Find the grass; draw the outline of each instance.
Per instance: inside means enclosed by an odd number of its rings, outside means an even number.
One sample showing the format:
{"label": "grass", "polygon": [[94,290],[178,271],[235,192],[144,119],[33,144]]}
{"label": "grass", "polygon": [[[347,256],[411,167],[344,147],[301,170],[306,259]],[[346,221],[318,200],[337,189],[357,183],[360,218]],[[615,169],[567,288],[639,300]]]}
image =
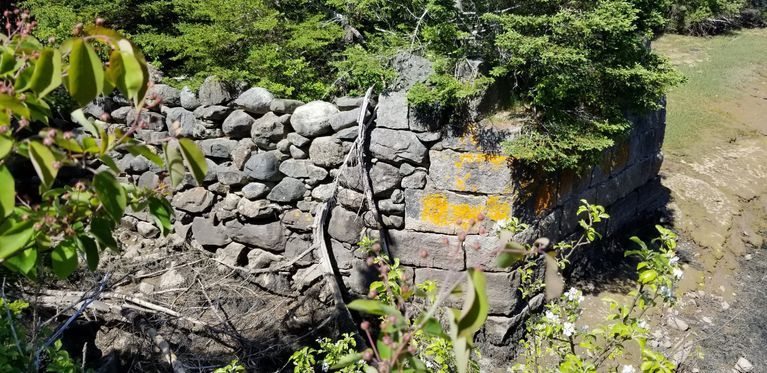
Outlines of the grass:
{"label": "grass", "polygon": [[[664,149],[683,152],[707,137],[714,136],[731,138],[749,130],[742,122],[749,116],[748,110],[765,110],[754,106],[767,106],[767,98],[761,97],[753,98],[752,91],[764,91],[767,80],[767,29],[751,29],[729,35],[707,38],[672,35],[663,36],[653,44],[654,49],[669,58],[688,80],[668,94],[668,108],[666,137]],[[742,102],[751,102],[744,106]]]}

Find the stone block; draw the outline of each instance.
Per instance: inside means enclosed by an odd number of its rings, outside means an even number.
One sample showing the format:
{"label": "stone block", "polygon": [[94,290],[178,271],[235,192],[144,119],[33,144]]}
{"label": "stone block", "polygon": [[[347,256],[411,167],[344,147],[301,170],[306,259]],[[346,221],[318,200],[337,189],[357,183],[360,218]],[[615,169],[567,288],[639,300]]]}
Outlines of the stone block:
{"label": "stone block", "polygon": [[404,130],[409,129],[408,120],[408,109],[407,92],[402,91],[392,92],[380,95],[377,108],[376,127]]}
{"label": "stone block", "polygon": [[508,196],[491,195],[487,196],[475,195],[463,195],[447,191],[406,189],[405,194],[405,224],[407,229],[428,232],[456,234],[469,228],[469,224],[472,219],[476,220],[482,213],[486,218],[481,224],[476,224],[468,233],[477,233],[481,225],[489,230],[493,221],[497,221],[512,216],[512,198]]}
{"label": "stone block", "polygon": [[280,222],[275,222],[256,224],[244,224],[234,220],[225,224],[227,234],[232,240],[243,244],[260,248],[274,252],[282,252],[285,250],[283,236],[283,230]]}
{"label": "stone block", "polygon": [[226,233],[226,230],[224,226],[215,225],[213,221],[210,219],[202,217],[195,217],[192,223],[191,228],[193,237],[200,245],[205,246],[222,247],[231,242],[231,240]]}
{"label": "stone block", "polygon": [[510,194],[513,188],[511,174],[511,169],[508,164],[509,160],[507,156],[502,156],[479,153],[461,153],[450,150],[429,152],[430,164],[429,173],[436,188],[462,192],[467,192],[487,194]]}
{"label": "stone block", "polygon": [[383,128],[376,128],[371,132],[370,149],[372,155],[382,160],[390,161],[395,163],[410,162],[419,165],[423,165],[427,160],[427,149],[418,139],[414,133],[407,131],[400,131]]}
{"label": "stone block", "polygon": [[399,258],[401,263],[407,265],[417,267],[439,268],[459,271],[465,269],[464,256],[464,252],[456,237],[448,236],[439,234],[415,232],[404,230],[391,230],[389,233],[391,241],[390,251],[393,257]]}
{"label": "stone block", "polygon": [[341,207],[336,207],[332,210],[328,228],[328,234],[339,241],[352,244],[356,244],[359,240],[363,225],[362,217]]}

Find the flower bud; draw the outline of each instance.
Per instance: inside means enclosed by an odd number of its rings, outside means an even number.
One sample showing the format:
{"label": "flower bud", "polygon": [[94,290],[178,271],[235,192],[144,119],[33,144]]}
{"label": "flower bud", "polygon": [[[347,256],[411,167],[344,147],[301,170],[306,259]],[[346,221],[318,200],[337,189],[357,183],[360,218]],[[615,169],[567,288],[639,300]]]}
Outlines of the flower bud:
{"label": "flower bud", "polygon": [[371,361],[373,357],[373,355],[372,351],[368,349],[369,350],[365,350],[362,355],[362,359],[365,361]]}
{"label": "flower bud", "polygon": [[370,322],[368,321],[364,321],[360,324],[360,328],[364,331],[368,331],[370,328]]}

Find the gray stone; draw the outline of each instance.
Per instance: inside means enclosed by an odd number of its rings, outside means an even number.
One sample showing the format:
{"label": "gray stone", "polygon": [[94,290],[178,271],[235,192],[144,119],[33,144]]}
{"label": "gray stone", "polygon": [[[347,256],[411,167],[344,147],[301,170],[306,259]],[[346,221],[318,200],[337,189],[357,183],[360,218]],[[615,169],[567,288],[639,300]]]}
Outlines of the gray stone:
{"label": "gray stone", "polygon": [[331,249],[334,257],[336,261],[337,267],[341,270],[348,270],[352,269],[353,263],[359,259],[355,258],[352,249],[349,244],[345,244],[331,238]]}
{"label": "gray stone", "polygon": [[496,315],[502,315],[511,316],[518,302],[518,297],[511,295],[516,293],[520,283],[518,275],[515,271],[511,273],[486,273],[487,279],[487,286],[486,290],[489,303],[489,314]]}
{"label": "gray stone", "polygon": [[300,135],[300,134],[293,132],[289,133],[288,133],[286,137],[288,141],[292,144],[298,147],[303,147],[307,145],[311,142],[311,139],[305,137]]}
{"label": "gray stone", "polygon": [[251,113],[258,114],[264,114],[270,111],[270,104],[274,98],[274,94],[263,88],[255,87],[249,89],[241,94],[234,102],[235,105]]}
{"label": "gray stone", "polygon": [[210,121],[217,121],[225,119],[233,110],[229,106],[215,105],[210,106],[203,106],[196,108],[193,112],[196,118],[205,120]]}
{"label": "gray stone", "polygon": [[391,165],[383,162],[378,162],[371,167],[370,175],[372,188],[375,195],[380,195],[385,194],[400,186],[402,178],[397,167]]}
{"label": "gray stone", "polygon": [[403,229],[404,227],[404,219],[402,216],[394,215],[383,215],[382,218],[382,222],[385,227],[395,229]]}
{"label": "gray stone", "polygon": [[286,203],[292,202],[303,198],[306,188],[303,182],[297,179],[289,177],[285,177],[273,188],[267,196],[267,198],[271,201]]}
{"label": "gray stone", "polygon": [[139,285],[138,288],[139,292],[140,292],[145,295],[149,295],[155,292],[155,287],[153,284],[146,282],[142,281]]}
{"label": "gray stone", "polygon": [[356,140],[359,134],[359,126],[355,126],[343,129],[337,132],[334,136],[340,140],[345,141],[352,141]]}
{"label": "gray stone", "polygon": [[142,188],[153,189],[157,187],[159,183],[160,179],[158,175],[150,171],[146,171],[140,176],[138,180],[137,185]]}
{"label": "gray stone", "polygon": [[286,212],[285,213],[282,218],[283,225],[294,230],[302,232],[311,232],[314,222],[314,218],[311,213],[301,211],[300,209],[293,209]]}
{"label": "gray stone", "polygon": [[295,109],[290,119],[290,122],[294,130],[301,135],[306,137],[313,138],[328,133],[331,129],[329,119],[335,114],[339,112],[338,108],[334,105],[330,103],[321,101],[312,101]]}
{"label": "gray stone", "polygon": [[165,84],[153,84],[151,88],[147,91],[148,95],[154,94],[158,96],[161,100],[164,105],[172,107],[181,105],[180,96],[180,91],[175,88]]}
{"label": "gray stone", "polygon": [[332,212],[328,228],[328,234],[339,241],[349,243],[356,244],[359,240],[360,234],[363,228],[362,218],[354,213],[344,209],[341,207],[335,207]]}
{"label": "gray stone", "polygon": [[212,220],[204,217],[195,217],[192,223],[191,228],[193,237],[200,245],[205,246],[221,247],[226,245],[232,241],[227,235],[226,230],[224,226],[216,226]]}
{"label": "gray stone", "polygon": [[392,192],[390,199],[395,203],[400,204],[404,203],[405,198],[404,197],[404,193],[401,189],[397,189]]}
{"label": "gray stone", "polygon": [[[285,245],[285,250],[284,254],[286,258],[293,259],[309,250],[312,245],[311,239],[311,235],[307,235],[305,239],[300,235],[291,235],[288,239]],[[301,266],[310,265],[313,255],[309,254],[298,260],[297,265],[303,265]]]}
{"label": "gray stone", "polygon": [[226,247],[216,250],[215,257],[217,260],[226,264],[229,266],[237,266],[244,250],[245,250],[245,246],[239,243],[235,242],[230,242]]}
{"label": "gray stone", "polygon": [[284,251],[282,229],[280,222],[275,222],[260,224],[243,224],[235,220],[226,223],[226,230],[229,236],[235,241],[246,245],[253,246],[275,252],[280,252]]}
{"label": "gray stone", "polygon": [[172,206],[190,213],[200,213],[211,207],[215,200],[215,196],[204,188],[202,187],[196,187],[186,191],[174,194],[172,201]]}
{"label": "gray stone", "polygon": [[319,137],[313,140],[309,150],[309,158],[317,165],[325,167],[337,167],[342,164],[348,151],[343,142],[331,136]]}
{"label": "gray stone", "polygon": [[323,180],[327,177],[328,173],[325,169],[314,165],[311,160],[302,160],[290,159],[281,163],[279,167],[280,172],[281,172],[287,176],[294,178],[304,178],[313,179],[319,181]]}
{"label": "gray stone", "polygon": [[342,110],[349,110],[360,107],[364,101],[364,97],[351,97],[346,96],[340,97],[335,99],[334,102],[337,107]]}
{"label": "gray stone", "polygon": [[225,135],[235,138],[241,138],[246,137],[250,134],[251,128],[255,120],[249,114],[242,110],[235,110],[225,119],[222,125],[222,129]]}
{"label": "gray stone", "polygon": [[246,182],[246,178],[243,172],[233,167],[220,167],[217,171],[217,179],[221,184],[233,186],[234,185],[241,185]]}
{"label": "gray stone", "polygon": [[360,112],[359,108],[348,111],[343,111],[333,115],[329,120],[332,129],[335,133],[343,129],[356,126]]}
{"label": "gray stone", "polygon": [[[453,192],[441,190],[427,190],[405,189],[405,216],[407,229],[428,232],[455,234],[468,230],[468,234],[475,234],[482,228],[488,230],[494,221],[507,218],[511,215],[513,200],[512,196],[458,194]],[[486,217],[481,224],[475,224],[470,229],[469,221],[477,218],[481,213]]]}
{"label": "gray stone", "polygon": [[201,138],[205,131],[204,125],[196,119],[194,113],[182,108],[168,108],[166,111],[166,117],[165,119],[169,133],[173,136],[178,137],[182,137]]}
{"label": "gray stone", "polygon": [[288,154],[289,152],[290,146],[292,145],[287,139],[283,139],[278,141],[276,147],[280,152]]}
{"label": "gray stone", "polygon": [[159,229],[153,224],[142,221],[137,222],[137,230],[139,234],[145,238],[156,238],[159,234]]}
{"label": "gray stone", "polygon": [[463,250],[456,237],[447,236],[439,234],[415,232],[403,230],[390,230],[389,233],[391,240],[390,251],[393,256],[400,259],[402,264],[420,267],[439,268],[453,270],[463,270],[465,267]]}
{"label": "gray stone", "polygon": [[383,94],[379,96],[379,101],[377,109],[376,127],[406,130],[409,128],[408,121],[408,111],[407,92],[392,92],[387,94]]}
{"label": "gray stone", "polygon": [[126,116],[126,122],[128,126],[132,125],[138,121],[140,128],[153,131],[163,131],[165,128],[165,119],[162,114],[145,110],[141,110],[140,115],[137,114],[135,109],[131,109]]}
{"label": "gray stone", "polygon": [[161,145],[167,142],[170,135],[167,131],[160,131],[138,130],[135,135],[136,139],[140,140],[147,144],[154,145]]}
{"label": "gray stone", "polygon": [[429,151],[430,163],[429,174],[436,188],[462,192],[467,192],[487,194],[507,194],[512,192],[513,188],[511,173],[511,169],[508,164],[509,160],[507,156],[491,155],[480,153],[460,153],[450,150],[442,151]]}
{"label": "gray stone", "polygon": [[310,155],[305,151],[291,144],[289,148],[289,153],[291,157],[291,158],[298,159],[307,159]]}
{"label": "gray stone", "polygon": [[222,202],[222,205],[223,209],[228,210],[235,210],[241,198],[240,196],[233,194],[227,194],[224,198]]}
{"label": "gray stone", "polygon": [[266,200],[251,201],[247,198],[243,198],[238,202],[237,207],[237,211],[240,215],[251,219],[255,219],[268,217],[274,215],[274,211],[270,204],[270,202]]}
{"label": "gray stone", "polygon": [[261,269],[270,268],[273,263],[277,263],[283,260],[283,257],[264,250],[256,249],[252,249],[247,255],[248,262],[246,267],[252,269]]}
{"label": "gray stone", "polygon": [[394,130],[383,128],[374,128],[371,134],[370,147],[371,154],[380,159],[400,163],[406,161],[421,165],[425,163],[427,156],[427,149],[412,132]]}
{"label": "gray stone", "polygon": [[440,140],[442,136],[442,133],[438,131],[433,131],[435,132],[422,132],[416,133],[416,137],[421,141],[425,143],[432,143]]}
{"label": "gray stone", "polygon": [[200,103],[203,105],[220,105],[226,103],[232,99],[232,95],[227,85],[221,81],[218,77],[212,76],[206,78],[200,87],[198,95]]}
{"label": "gray stone", "polygon": [[404,163],[401,165],[399,170],[401,175],[406,176],[410,175],[414,173],[416,169],[415,167],[407,163]]}
{"label": "gray stone", "polygon": [[321,201],[325,201],[331,198],[336,185],[332,183],[330,184],[324,184],[317,186],[313,188],[311,194],[312,198]]}
{"label": "gray stone", "polygon": [[205,176],[204,178],[204,182],[209,183],[215,182],[217,179],[217,175],[219,167],[217,163],[212,160],[208,158],[204,158],[207,165],[208,171]]}
{"label": "gray stone", "polygon": [[337,202],[342,206],[352,211],[359,211],[365,202],[365,198],[363,194],[357,192],[350,189],[343,188],[339,188],[337,195]]}
{"label": "gray stone", "polygon": [[358,165],[350,167],[348,166],[344,166],[339,169],[338,178],[338,182],[341,186],[360,192],[364,191],[364,185],[361,167]]}
{"label": "gray stone", "polygon": [[260,198],[266,195],[269,189],[268,186],[262,183],[254,182],[245,185],[242,189],[243,197],[248,199],[253,200]]}
{"label": "gray stone", "polygon": [[256,147],[250,138],[246,138],[238,141],[237,146],[235,146],[230,155],[234,166],[239,169],[243,169],[244,166],[248,159],[250,158],[251,154]]}
{"label": "gray stone", "polygon": [[295,110],[297,108],[305,104],[304,102],[296,100],[284,99],[275,99],[270,103],[269,110],[279,114],[292,114]]}
{"label": "gray stone", "polygon": [[304,212],[315,213],[316,209],[319,204],[318,202],[309,200],[303,200],[297,202],[296,205],[298,209]]}
{"label": "gray stone", "polygon": [[200,102],[195,93],[189,87],[185,86],[180,92],[180,105],[184,108],[188,110],[194,110],[200,106]]}
{"label": "gray stone", "polygon": [[506,338],[509,333],[509,331],[519,325],[519,319],[514,317],[496,316],[488,316],[485,325],[485,334],[491,344],[498,346],[503,345]]}
{"label": "gray stone", "polygon": [[402,188],[421,189],[425,186],[427,181],[426,178],[427,175],[425,171],[421,170],[417,170],[411,175],[407,176],[403,178],[401,184]]}
{"label": "gray stone", "polygon": [[250,159],[245,163],[244,170],[246,176],[258,181],[275,181],[280,179],[281,175],[279,172],[279,161],[273,152],[255,153],[255,152],[251,154]]}
{"label": "gray stone", "polygon": [[738,372],[741,373],[749,373],[753,371],[754,367],[752,363],[745,358],[743,357],[739,357],[738,361],[737,361],[734,369]]}
{"label": "gray stone", "polygon": [[309,267],[300,269],[296,273],[293,278],[294,286],[299,290],[304,290],[306,289],[316,282],[322,277],[323,273],[322,269],[319,264],[314,264]]}
{"label": "gray stone", "polygon": [[271,112],[269,112],[254,121],[250,133],[250,135],[253,141],[259,148],[266,149],[276,149],[274,144],[283,139],[288,131],[286,127],[289,119],[289,115],[278,116]]}
{"label": "gray stone", "polygon": [[207,157],[222,159],[231,159],[231,153],[238,144],[239,141],[222,138],[217,138],[211,139],[202,140],[197,143],[203,153]]}
{"label": "gray stone", "polygon": [[162,275],[159,280],[159,287],[162,289],[168,289],[177,288],[181,286],[186,282],[186,278],[176,269],[172,269]]}
{"label": "gray stone", "polygon": [[689,329],[689,326],[686,321],[676,316],[669,316],[666,320],[666,325],[670,327],[681,331],[685,331]]}
{"label": "gray stone", "polygon": [[123,123],[123,124],[127,122],[127,117],[130,112],[133,108],[129,106],[125,106],[116,109],[112,111],[110,115],[114,123]]}
{"label": "gray stone", "polygon": [[404,203],[396,203],[389,199],[378,201],[378,207],[381,212],[385,214],[404,214],[405,208]]}
{"label": "gray stone", "polygon": [[414,54],[406,52],[400,52],[393,58],[392,65],[397,73],[397,77],[392,84],[392,89],[406,91],[410,89],[414,84],[425,82],[434,72],[432,64],[427,58]]}

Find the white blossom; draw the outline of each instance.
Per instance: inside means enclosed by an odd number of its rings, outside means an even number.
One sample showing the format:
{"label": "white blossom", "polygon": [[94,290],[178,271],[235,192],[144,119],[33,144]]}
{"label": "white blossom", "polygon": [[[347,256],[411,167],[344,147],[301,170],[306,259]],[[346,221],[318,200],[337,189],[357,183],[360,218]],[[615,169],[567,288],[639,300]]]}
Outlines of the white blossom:
{"label": "white blossom", "polygon": [[636,371],[636,369],[631,365],[623,365],[623,367],[621,371],[621,373],[635,373]]}
{"label": "white blossom", "polygon": [[575,326],[574,324],[569,322],[565,322],[563,325],[563,335],[566,337],[571,337],[575,332]]}
{"label": "white blossom", "polygon": [[673,297],[673,293],[671,289],[666,286],[661,286],[659,289],[660,294],[666,298],[671,298]]}
{"label": "white blossom", "polygon": [[573,287],[571,287],[565,294],[568,300],[571,301],[575,301],[579,303],[583,301],[584,297],[580,291]]}
{"label": "white blossom", "polygon": [[684,274],[682,270],[679,268],[674,268],[672,271],[673,276],[678,280],[682,278]]}
{"label": "white blossom", "polygon": [[670,265],[674,265],[679,261],[679,257],[678,256],[674,256],[669,259],[669,263]]}
{"label": "white blossom", "polygon": [[559,316],[553,313],[552,311],[548,310],[545,313],[545,318],[554,323],[558,323],[560,320]]}
{"label": "white blossom", "polygon": [[329,365],[327,361],[323,361],[322,366],[322,368],[321,366],[323,372],[327,372],[328,371],[330,366]]}
{"label": "white blossom", "polygon": [[638,323],[638,327],[643,329],[647,329],[648,327],[648,323],[644,320],[640,320]]}

